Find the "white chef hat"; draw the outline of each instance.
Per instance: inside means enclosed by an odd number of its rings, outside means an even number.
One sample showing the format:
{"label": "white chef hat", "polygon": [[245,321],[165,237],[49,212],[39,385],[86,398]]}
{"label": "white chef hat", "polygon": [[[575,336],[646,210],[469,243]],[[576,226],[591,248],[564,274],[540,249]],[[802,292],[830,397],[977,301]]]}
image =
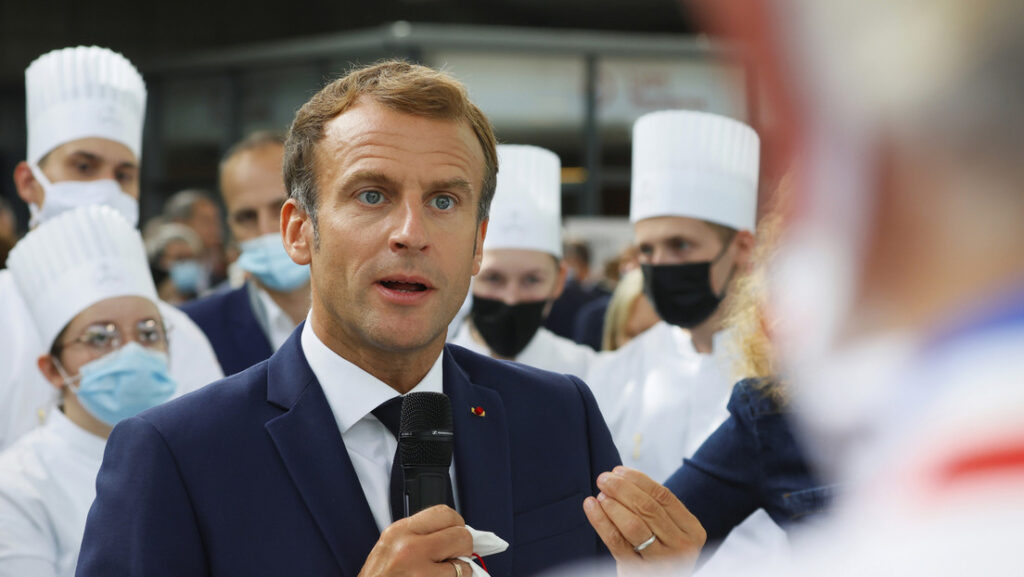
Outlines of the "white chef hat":
{"label": "white chef hat", "polygon": [[98,302],[109,298],[125,296],[140,296],[156,302],[157,296],[140,235],[119,213],[107,206],[94,205],[66,212],[44,222],[27,234],[9,254],[7,265],[36,325],[43,343],[49,348],[66,325],[83,310]]}
{"label": "white chef hat", "polygon": [[558,258],[562,258],[561,225],[561,167],[559,158],[555,153],[540,147],[524,145],[499,145],[497,149],[500,169],[497,178],[497,186],[490,210],[490,219],[484,249],[510,248],[534,250],[551,254]]}
{"label": "white chef hat", "polygon": [[145,112],[146,90],[142,77],[133,65],[122,55],[105,48],[80,46],[52,51],[37,58],[25,71],[28,138],[28,162],[35,164],[59,145],[82,138],[101,137],[124,144],[141,160],[142,131]]}
{"label": "white chef hat", "polygon": [[636,121],[633,131],[632,173],[630,219],[633,223],[647,218],[663,216],[684,216],[712,222],[740,230],[755,230],[759,165],[759,138],[753,129],[739,121],[709,113],[680,110],[647,113]]}

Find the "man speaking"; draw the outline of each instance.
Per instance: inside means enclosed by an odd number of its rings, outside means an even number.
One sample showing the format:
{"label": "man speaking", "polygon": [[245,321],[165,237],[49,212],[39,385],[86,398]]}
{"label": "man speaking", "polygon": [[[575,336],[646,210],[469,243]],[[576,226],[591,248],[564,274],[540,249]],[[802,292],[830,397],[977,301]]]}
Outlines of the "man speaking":
{"label": "man speaking", "polygon": [[[120,423],[110,437],[81,551],[78,575],[405,575],[468,576],[469,566],[453,559],[474,553],[467,526],[493,532],[511,544],[507,551],[485,559],[491,575],[530,575],[563,562],[601,554],[603,548],[581,509],[584,498],[597,492],[596,477],[620,461],[590,391],[577,379],[486,358],[445,343],[446,328],[466,296],[471,276],[478,271],[497,172],[495,140],[489,123],[455,79],[429,68],[392,61],[357,70],[325,87],[299,110],[287,138],[284,171],[290,198],[281,211],[283,245],[296,263],[310,265],[312,304],[308,319],[270,359],[194,394]],[[395,398],[410,392],[443,392],[450,398],[454,433],[453,494],[455,509],[439,505],[407,518],[393,509],[390,476],[397,441],[385,421]]]}

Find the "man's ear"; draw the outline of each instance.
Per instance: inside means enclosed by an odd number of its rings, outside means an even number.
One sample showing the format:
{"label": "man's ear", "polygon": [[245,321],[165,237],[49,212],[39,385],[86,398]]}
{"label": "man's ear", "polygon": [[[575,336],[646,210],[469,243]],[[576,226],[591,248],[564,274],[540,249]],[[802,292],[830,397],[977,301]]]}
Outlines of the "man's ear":
{"label": "man's ear", "polygon": [[489,219],[484,219],[479,225],[476,233],[475,246],[473,261],[472,275],[474,276],[478,274],[482,264],[483,248],[489,223]]}
{"label": "man's ear", "polygon": [[753,254],[756,243],[756,237],[748,230],[740,230],[733,237],[732,243],[735,253],[735,263],[738,269],[744,273],[749,272],[752,266],[752,262]]}
{"label": "man's ear", "polygon": [[62,376],[56,367],[53,357],[49,354],[45,354],[38,357],[37,362],[37,366],[43,375],[53,386],[59,390],[63,390],[65,384]]}
{"label": "man's ear", "polygon": [[44,201],[45,194],[42,187],[35,177],[26,161],[21,161],[16,166],[14,171],[13,178],[19,197],[26,203],[35,205],[41,207]]}
{"label": "man's ear", "polygon": [[315,247],[313,219],[300,207],[295,199],[289,198],[281,208],[281,233],[284,246],[293,262],[302,265],[310,264]]}

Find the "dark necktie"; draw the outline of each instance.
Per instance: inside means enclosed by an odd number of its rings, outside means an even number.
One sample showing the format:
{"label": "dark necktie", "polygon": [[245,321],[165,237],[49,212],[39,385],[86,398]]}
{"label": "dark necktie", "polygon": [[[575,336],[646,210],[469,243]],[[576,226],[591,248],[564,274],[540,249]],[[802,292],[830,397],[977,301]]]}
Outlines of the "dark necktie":
{"label": "dark necktie", "polygon": [[[405,517],[404,498],[404,475],[401,467],[400,456],[400,449],[396,448],[391,471],[390,484],[390,508],[393,522]],[[391,432],[397,441],[399,440],[402,402],[404,397],[398,396],[383,403],[373,410],[372,414]]]}
{"label": "dark necktie", "polygon": [[[397,521],[405,517],[404,477],[401,460],[401,451],[399,446],[396,450],[393,460],[390,481],[390,507],[392,515],[392,522]],[[372,410],[372,414],[392,433],[396,440],[400,442],[400,427],[403,397],[399,396],[388,400]],[[455,509],[453,491],[449,477],[447,485],[447,505]]]}

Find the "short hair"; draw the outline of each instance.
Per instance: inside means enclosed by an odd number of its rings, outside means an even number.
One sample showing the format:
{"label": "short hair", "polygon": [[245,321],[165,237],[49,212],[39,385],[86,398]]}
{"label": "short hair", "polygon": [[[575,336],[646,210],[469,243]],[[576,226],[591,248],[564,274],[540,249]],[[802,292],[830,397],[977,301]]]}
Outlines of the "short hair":
{"label": "short hair", "polygon": [[218,182],[221,182],[225,168],[231,161],[240,155],[262,149],[271,146],[279,146],[284,147],[286,138],[284,134],[276,131],[257,131],[252,133],[240,141],[232,145],[223,156],[218,166]]}
{"label": "short hair", "polygon": [[399,60],[386,60],[366,67],[356,68],[324,87],[299,109],[289,131],[285,145],[284,180],[290,195],[313,220],[315,239],[317,234],[316,210],[318,197],[315,175],[315,147],[324,137],[326,124],[352,107],[361,97],[365,97],[392,110],[427,118],[466,122],[473,131],[483,150],[485,167],[477,213],[478,223],[487,218],[495,189],[498,166],[495,137],[490,120],[470,101],[465,86],[445,72]]}
{"label": "short hair", "polygon": [[199,189],[187,189],[178,192],[171,196],[165,203],[163,209],[163,214],[169,221],[176,222],[186,222],[192,218],[195,206],[199,203],[205,201],[217,206],[217,201],[209,192]]}
{"label": "short hair", "polygon": [[576,260],[590,266],[592,258],[590,246],[587,241],[579,239],[572,240],[567,240],[564,244],[563,250],[565,259],[570,260]]}

